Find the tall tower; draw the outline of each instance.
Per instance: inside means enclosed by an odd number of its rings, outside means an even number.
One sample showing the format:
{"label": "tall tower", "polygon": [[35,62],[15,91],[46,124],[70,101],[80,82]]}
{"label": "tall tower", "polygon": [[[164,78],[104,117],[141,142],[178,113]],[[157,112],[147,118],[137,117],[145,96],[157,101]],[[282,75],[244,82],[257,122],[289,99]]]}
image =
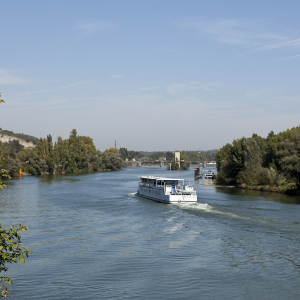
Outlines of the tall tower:
{"label": "tall tower", "polygon": [[116,145],[116,139],[115,142],[115,148],[117,148]]}
{"label": "tall tower", "polygon": [[176,150],[175,153],[175,162],[178,163],[178,164],[180,168],[180,150]]}

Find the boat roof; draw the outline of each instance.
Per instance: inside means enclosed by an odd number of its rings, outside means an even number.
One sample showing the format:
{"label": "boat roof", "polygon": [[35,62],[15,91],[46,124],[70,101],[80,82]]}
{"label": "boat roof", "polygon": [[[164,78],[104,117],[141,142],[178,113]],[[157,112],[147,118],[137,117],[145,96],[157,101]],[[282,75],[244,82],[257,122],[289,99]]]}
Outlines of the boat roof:
{"label": "boat roof", "polygon": [[183,180],[185,179],[171,178],[162,177],[146,176],[139,176],[140,178],[149,179],[164,180]]}

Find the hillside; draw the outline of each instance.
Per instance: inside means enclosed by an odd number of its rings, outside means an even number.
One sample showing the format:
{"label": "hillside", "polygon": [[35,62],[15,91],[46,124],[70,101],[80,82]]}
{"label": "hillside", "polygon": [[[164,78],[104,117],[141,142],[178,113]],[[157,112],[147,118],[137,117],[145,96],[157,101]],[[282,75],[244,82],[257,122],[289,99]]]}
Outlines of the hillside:
{"label": "hillside", "polygon": [[24,145],[26,147],[36,147],[34,146],[38,143],[39,139],[33,136],[21,133],[15,133],[11,131],[5,130],[0,129],[0,141],[4,143],[13,140],[19,140],[20,144]]}

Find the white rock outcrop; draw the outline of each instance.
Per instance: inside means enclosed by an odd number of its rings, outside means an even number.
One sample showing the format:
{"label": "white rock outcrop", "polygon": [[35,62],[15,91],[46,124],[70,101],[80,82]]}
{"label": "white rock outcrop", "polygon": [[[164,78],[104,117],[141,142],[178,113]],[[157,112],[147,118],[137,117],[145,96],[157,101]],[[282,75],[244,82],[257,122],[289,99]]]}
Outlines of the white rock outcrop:
{"label": "white rock outcrop", "polygon": [[3,134],[0,133],[0,141],[4,143],[15,140],[18,140],[20,144],[24,146],[26,148],[35,148],[35,145],[30,141],[31,142],[26,142],[25,140],[15,137]]}

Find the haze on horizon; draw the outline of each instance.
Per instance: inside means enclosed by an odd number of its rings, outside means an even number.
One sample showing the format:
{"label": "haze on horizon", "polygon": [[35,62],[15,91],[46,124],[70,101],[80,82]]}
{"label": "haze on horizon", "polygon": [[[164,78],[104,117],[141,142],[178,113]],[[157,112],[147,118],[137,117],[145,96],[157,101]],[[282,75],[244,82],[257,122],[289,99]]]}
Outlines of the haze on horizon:
{"label": "haze on horizon", "polygon": [[45,138],[50,133],[55,140],[59,135],[66,139],[74,127],[80,135],[90,136],[99,150],[113,147],[116,139],[118,148],[123,146],[129,150],[159,151],[164,150],[205,150],[219,148],[236,138],[256,133],[264,137],[272,130],[276,133],[299,125],[300,93],[298,81],[300,70],[300,24],[298,13],[299,1],[234,1],[162,0],[140,1],[136,0],[86,1],[69,0],[61,1],[1,1],[0,31],[1,35],[0,64],[0,91],[5,102],[0,107],[0,128]]}

